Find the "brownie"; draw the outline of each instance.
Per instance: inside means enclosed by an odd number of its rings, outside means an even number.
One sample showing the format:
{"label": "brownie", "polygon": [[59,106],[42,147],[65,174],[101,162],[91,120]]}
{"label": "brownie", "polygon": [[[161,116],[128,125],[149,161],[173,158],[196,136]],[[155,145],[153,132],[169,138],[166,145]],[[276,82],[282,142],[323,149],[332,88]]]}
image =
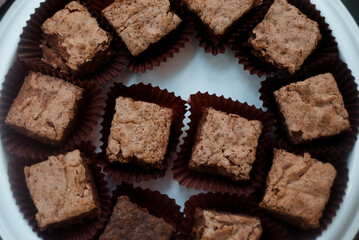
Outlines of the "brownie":
{"label": "brownie", "polygon": [[137,56],[144,51],[149,48],[150,45],[156,43],[178,27],[181,23],[181,19],[176,14],[171,11],[169,0],[114,0],[116,1],[102,11],[103,15],[112,27],[114,28],[133,56]]}
{"label": "brownie", "polygon": [[305,229],[320,227],[319,221],[330,195],[331,188],[336,175],[336,169],[329,163],[323,163],[311,157],[309,153],[304,153],[303,156],[297,155],[281,150],[275,149],[273,163],[267,179],[265,194],[260,206],[268,210],[278,217],[296,226]]}
{"label": "brownie", "polygon": [[140,101],[135,101],[131,98],[119,97],[116,100],[115,113],[112,122],[106,150],[108,161],[113,162],[126,163],[138,165],[147,168],[163,169],[163,163],[167,149],[170,133],[173,114],[171,109],[157,105],[157,104]]}
{"label": "brownie", "polygon": [[310,19],[294,6],[290,4],[285,0],[275,0],[273,4],[268,11],[263,21],[255,27],[249,40],[250,45],[253,47],[253,54],[268,63],[274,65],[280,69],[286,69],[291,74],[300,69],[301,66],[305,60],[313,51],[317,46],[321,38],[321,35],[318,23]]}
{"label": "brownie", "polygon": [[244,15],[254,8],[261,4],[262,4],[262,0],[182,0],[182,4],[192,12],[200,19],[203,24],[208,36],[209,36],[215,45],[217,45],[223,37],[242,17]]}
{"label": "brownie", "polygon": [[202,172],[224,176],[234,180],[248,180],[250,177],[250,173],[253,164],[256,158],[256,150],[258,145],[258,141],[262,131],[262,122],[255,120],[251,121],[234,114],[230,114],[216,110],[212,108],[206,108],[204,112],[199,124],[193,149],[189,165],[190,169]]}
{"label": "brownie", "polygon": [[256,218],[243,215],[216,211],[212,210],[203,210],[197,208],[195,212],[195,225],[192,233],[193,239],[200,240],[237,239],[259,240],[262,233],[262,229],[260,220]]}
{"label": "brownie", "polygon": [[20,133],[45,143],[57,146],[64,142],[69,134],[75,122],[77,114],[81,105],[84,90],[83,89],[61,79],[35,72],[30,71],[23,84],[8,113],[4,122]]}
{"label": "brownie", "polygon": [[39,227],[42,231],[49,228],[66,226],[81,221],[86,218],[96,217],[99,213],[99,206],[97,192],[92,175],[89,169],[85,159],[82,158],[79,149],[74,151],[56,156],[51,156],[45,161],[33,165],[24,169],[26,182],[32,199],[38,211],[36,218]]}
{"label": "brownie", "polygon": [[61,10],[56,13],[50,18],[45,21],[42,26],[43,36],[43,40],[42,44],[43,56],[42,61],[67,74],[71,74],[76,77],[80,77],[92,72],[105,63],[111,56],[110,44],[112,39],[111,35],[99,27],[97,20],[91,16],[87,9],[79,3],[72,1]]}
{"label": "brownie", "polygon": [[111,217],[105,229],[104,233],[100,236],[100,240],[113,240],[117,239],[126,240],[140,240],[144,239],[149,240],[163,240],[170,239],[174,230],[175,230],[173,226],[166,222],[162,218],[158,218],[148,213],[147,209],[142,209],[137,205],[131,202],[127,196],[120,196],[114,209]]}
{"label": "brownie", "polygon": [[315,139],[336,135],[344,131],[350,130],[350,123],[348,120],[348,114],[344,106],[344,102],[335,80],[332,74],[327,73],[315,76],[302,81],[285,86],[274,92],[274,95],[280,112],[284,120],[284,124],[287,130],[288,135],[292,142],[297,144]]}

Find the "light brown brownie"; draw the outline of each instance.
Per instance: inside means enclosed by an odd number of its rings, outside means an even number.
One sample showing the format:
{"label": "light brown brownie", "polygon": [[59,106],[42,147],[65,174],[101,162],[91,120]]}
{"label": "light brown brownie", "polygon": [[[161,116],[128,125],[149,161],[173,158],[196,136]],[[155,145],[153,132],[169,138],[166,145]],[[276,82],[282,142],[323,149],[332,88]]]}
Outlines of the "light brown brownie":
{"label": "light brown brownie", "polygon": [[85,218],[89,218],[97,216],[99,212],[99,206],[97,192],[92,175],[85,161],[81,156],[79,149],[74,151],[56,156],[50,156],[46,161],[38,163],[24,169],[26,183],[30,192],[31,197],[38,211],[36,218],[39,227],[42,231],[50,228],[64,226],[78,222]]}
{"label": "light brown brownie", "polygon": [[230,114],[216,110],[212,108],[205,109],[198,128],[194,145],[192,151],[189,167],[194,170],[224,176],[236,180],[248,180],[250,177],[250,172],[255,161],[258,142],[263,127],[261,121],[251,120],[251,121],[234,114]]}
{"label": "light brown brownie", "polygon": [[110,44],[112,39],[111,35],[99,27],[97,20],[91,16],[87,9],[77,2],[72,1],[61,10],[56,13],[50,18],[45,21],[42,26],[43,36],[43,41],[42,45],[43,55],[42,61],[67,74],[71,74],[76,77],[80,77],[92,72],[105,63],[110,58],[111,54]]}
{"label": "light brown brownie", "polygon": [[329,198],[332,185],[337,173],[334,167],[329,163],[323,163],[315,159],[311,158],[310,154],[304,152],[304,156],[297,155],[281,150],[275,149],[273,163],[267,179],[265,194],[260,206],[268,210],[280,218],[298,227],[306,229],[319,227],[319,221],[321,217]]}
{"label": "light brown brownie", "polygon": [[305,60],[313,51],[317,46],[321,38],[321,35],[318,23],[310,19],[294,6],[290,4],[285,0],[275,0],[273,4],[268,11],[263,21],[256,26],[253,31],[253,36],[250,37],[249,42],[253,48],[253,53],[258,57],[280,69],[284,69],[288,70],[290,74],[294,74],[297,69],[298,71]]}
{"label": "light brown brownie", "polygon": [[182,4],[185,6],[196,15],[198,16],[203,23],[209,35],[214,43],[217,44],[236,22],[238,22],[242,17],[244,15],[254,8],[261,4],[262,4],[262,0],[182,0]]}
{"label": "light brown brownie", "polygon": [[119,97],[116,100],[115,113],[112,122],[110,133],[108,140],[108,145],[106,149],[107,157],[110,162],[128,163],[138,165],[147,168],[153,168],[162,169],[169,139],[173,114],[172,109],[160,106],[156,104],[140,101],[135,101],[131,98]]}
{"label": "light brown brownie", "polygon": [[284,124],[287,129],[288,134],[292,142],[296,144],[320,138],[336,135],[344,131],[350,130],[350,123],[348,119],[349,116],[345,108],[342,96],[339,90],[335,80],[332,74],[328,73],[315,76],[302,81],[285,86],[274,92],[274,95],[281,114],[284,120]]}
{"label": "light brown brownie", "polygon": [[80,107],[83,96],[83,89],[61,79],[53,77],[36,72],[31,71],[25,79],[23,84],[8,113],[6,118],[5,123],[20,133],[32,138],[36,139],[44,143],[57,146],[64,142],[69,134],[76,119],[77,114]]}
{"label": "light brown brownie", "polygon": [[104,16],[110,24],[116,31],[126,45],[133,56],[137,56],[144,51],[149,48],[150,45],[156,43],[178,27],[181,22],[181,20],[176,14],[171,11],[169,0],[116,0],[116,1],[103,10],[102,12]]}
{"label": "light brown brownie", "polygon": [[262,233],[262,229],[260,220],[254,217],[247,216],[243,215],[224,212],[220,212],[212,210],[203,210],[197,208],[195,212],[195,225],[192,232],[194,239],[199,240],[216,240],[220,239],[233,240],[259,240]]}
{"label": "light brown brownie", "polygon": [[100,240],[112,240],[116,239],[127,240],[167,240],[171,239],[172,234],[175,229],[172,225],[166,222],[162,218],[158,218],[148,213],[147,209],[142,209],[137,205],[131,202],[127,196],[120,196],[111,216],[110,220],[105,229],[104,233],[100,236]]}

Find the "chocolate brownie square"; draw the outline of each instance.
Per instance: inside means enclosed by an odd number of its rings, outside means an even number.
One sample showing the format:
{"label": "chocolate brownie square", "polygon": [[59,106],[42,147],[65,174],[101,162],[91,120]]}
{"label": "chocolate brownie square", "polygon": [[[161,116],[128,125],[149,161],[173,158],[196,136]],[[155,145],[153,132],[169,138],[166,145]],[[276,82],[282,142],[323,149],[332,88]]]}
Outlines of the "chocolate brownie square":
{"label": "chocolate brownie square", "polygon": [[80,77],[92,72],[109,60],[111,53],[110,44],[112,39],[111,35],[99,27],[97,20],[91,16],[87,9],[77,2],[72,1],[61,10],[56,13],[50,18],[45,21],[42,26],[43,36],[43,41],[42,45],[43,55],[42,61],[67,74],[71,74],[76,77]]}
{"label": "chocolate brownie square", "polygon": [[315,76],[302,81],[285,86],[274,92],[274,95],[281,114],[284,120],[284,124],[291,141],[296,144],[320,138],[336,135],[344,131],[350,130],[350,123],[348,119],[348,114],[345,108],[342,96],[339,90],[335,80],[332,74],[328,73]]}
{"label": "chocolate brownie square", "polygon": [[268,210],[278,217],[296,226],[304,229],[315,228],[319,228],[319,221],[321,217],[329,198],[332,185],[336,175],[336,169],[329,163],[323,163],[313,158],[307,152],[302,156],[293,154],[282,150],[275,149],[272,167],[268,175],[265,194],[260,206]]}
{"label": "chocolate brownie square", "polygon": [[115,239],[128,240],[140,240],[144,239],[149,240],[167,240],[171,239],[172,234],[174,230],[173,226],[166,222],[162,218],[158,218],[148,213],[147,209],[142,209],[137,205],[131,202],[127,196],[120,196],[114,209],[111,217],[105,229],[104,233],[100,236],[100,240],[111,240]]}
{"label": "chocolate brownie square", "polygon": [[171,109],[157,105],[157,104],[140,101],[136,101],[130,98],[118,97],[116,100],[115,113],[112,121],[110,133],[106,150],[107,155],[109,162],[114,162],[134,164],[147,168],[163,169],[163,163],[167,149],[170,134],[172,118],[173,114]]}
{"label": "chocolate brownie square", "polygon": [[114,28],[133,56],[137,56],[144,51],[149,48],[150,45],[156,43],[178,27],[181,22],[181,20],[176,14],[171,11],[169,0],[117,0],[102,11],[103,15],[113,28]]}
{"label": "chocolate brownie square", "polygon": [[247,13],[252,9],[263,3],[262,0],[182,0],[182,4],[196,15],[202,22],[205,28],[207,33],[210,37],[214,44],[217,45],[223,37],[231,28],[234,25]]}
{"label": "chocolate brownie square", "polygon": [[76,120],[76,117],[80,107],[83,96],[83,89],[61,79],[31,71],[25,79],[23,84],[9,111],[5,120],[5,123],[20,133],[32,138],[36,139],[44,143],[56,146],[60,145],[65,141],[71,130]]}
{"label": "chocolate brownie square", "polygon": [[249,40],[250,45],[253,47],[253,53],[261,59],[279,68],[288,70],[290,74],[294,74],[301,66],[305,60],[313,51],[317,46],[321,38],[321,35],[318,23],[310,19],[294,6],[290,4],[285,0],[275,0],[273,4],[268,11],[263,21],[255,27]]}
{"label": "chocolate brownie square", "polygon": [[250,177],[250,173],[253,164],[256,158],[256,151],[263,126],[261,122],[256,120],[248,120],[237,115],[218,111],[212,108],[206,108],[204,112],[199,124],[194,145],[192,151],[189,167],[194,170],[207,173],[225,176],[234,180],[248,180]]}
{"label": "chocolate brownie square", "polygon": [[256,218],[243,215],[224,212],[220,212],[212,210],[203,210],[197,208],[195,214],[195,225],[192,233],[193,239],[200,240],[232,239],[244,239],[259,240],[262,233],[262,229],[260,220]]}
{"label": "chocolate brownie square", "polygon": [[38,211],[36,218],[39,227],[42,231],[49,228],[66,226],[81,221],[86,218],[96,217],[99,213],[99,206],[97,192],[92,175],[85,161],[81,156],[78,150],[55,156],[50,156],[46,161],[38,163],[24,169],[26,182],[32,199]]}

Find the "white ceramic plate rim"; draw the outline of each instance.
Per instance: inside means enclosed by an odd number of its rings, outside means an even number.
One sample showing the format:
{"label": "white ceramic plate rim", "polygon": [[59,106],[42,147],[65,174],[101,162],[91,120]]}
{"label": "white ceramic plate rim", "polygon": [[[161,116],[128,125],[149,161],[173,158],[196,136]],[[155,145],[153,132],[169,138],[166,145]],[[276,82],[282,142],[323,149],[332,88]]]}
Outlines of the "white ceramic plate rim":
{"label": "white ceramic plate rim", "polygon": [[[341,2],[337,0],[312,0],[322,12],[330,26],[338,42],[341,54],[341,58],[346,62],[356,78],[357,84],[359,77],[359,68],[357,68],[359,61],[359,29],[347,10]],[[359,182],[359,160],[359,143],[357,142],[348,159],[349,175],[349,181],[346,195],[340,209],[337,214],[332,223],[319,239],[353,239],[359,228],[359,186],[355,183]],[[14,60],[19,37],[25,24],[33,10],[38,7],[41,0],[32,1],[20,0],[16,0],[13,4],[0,23],[0,82],[2,83],[7,72]],[[14,201],[8,180],[7,169],[7,158],[2,146],[0,144],[0,235],[4,240],[21,239],[37,239],[20,212]],[[175,199],[182,207],[184,202],[193,192],[174,186],[166,190],[162,185],[157,189],[173,197],[177,197],[179,192],[186,191],[186,198]],[[129,82],[147,81],[148,79],[136,76],[129,79]],[[164,84],[164,87],[168,88],[173,91],[173,86]],[[185,100],[188,96],[187,93],[180,94]],[[243,74],[248,78],[254,78],[246,73]],[[253,100],[254,104],[258,107],[258,101]],[[142,184],[151,188],[151,184]],[[202,58],[207,57],[200,53],[199,54]],[[193,51],[203,52],[203,49]],[[227,97],[226,93],[222,93]]]}

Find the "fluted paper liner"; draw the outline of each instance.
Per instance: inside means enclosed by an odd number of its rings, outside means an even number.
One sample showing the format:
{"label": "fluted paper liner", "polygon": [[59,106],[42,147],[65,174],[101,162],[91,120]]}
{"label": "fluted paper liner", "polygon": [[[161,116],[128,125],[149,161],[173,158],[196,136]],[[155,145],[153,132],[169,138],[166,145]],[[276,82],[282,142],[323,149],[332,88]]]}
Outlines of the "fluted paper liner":
{"label": "fluted paper liner", "polygon": [[91,84],[102,84],[111,80],[121,72],[126,67],[127,61],[127,54],[122,46],[122,45],[112,42],[111,47],[115,53],[108,62],[105,63],[94,72],[81,77],[77,79],[70,75],[63,73],[42,61],[42,50],[40,46],[40,42],[42,39],[42,32],[41,27],[45,20],[53,16],[58,11],[64,8],[71,0],[46,0],[45,2],[41,3],[39,8],[36,8],[34,13],[30,17],[25,26],[21,35],[18,50],[18,55],[21,61],[22,61],[31,69],[49,75],[61,78],[65,80],[73,82],[77,80]]}
{"label": "fluted paper liner", "polygon": [[[168,58],[173,58],[174,54],[179,52],[185,45],[190,39],[193,33],[193,24],[187,16],[181,14],[177,11],[178,5],[177,0],[170,0],[171,5],[171,9],[178,14],[182,21],[180,25],[175,30],[170,33],[165,37],[156,43],[151,45],[150,47],[138,56],[133,56],[127,49],[128,58],[129,62],[127,67],[135,73],[139,72],[143,73],[147,70],[152,70],[155,66],[159,66],[163,62],[167,62]],[[105,19],[102,15],[101,11],[115,1],[111,0],[105,0],[101,1],[93,0],[88,0],[88,5],[90,9],[102,22],[106,23]],[[115,41],[125,46],[116,32],[107,22],[107,28],[112,32],[115,37]]]}
{"label": "fluted paper liner", "polygon": [[[359,102],[357,85],[354,78],[351,73],[346,64],[339,59],[335,59],[314,65],[312,68],[305,72],[300,74],[296,74],[291,77],[277,78],[279,77],[268,78],[263,82],[259,91],[261,94],[260,98],[263,102],[263,106],[267,108],[275,120],[275,125],[276,129],[274,133],[276,142],[279,147],[295,146],[295,148],[304,150],[313,153],[336,153],[347,152],[351,150],[357,140],[359,121]],[[351,130],[334,136],[322,139],[317,139],[310,142],[294,145],[287,136],[287,130],[283,128],[283,121],[276,104],[273,92],[291,83],[301,81],[316,75],[329,72],[333,74],[338,86],[340,92],[343,98],[345,107],[349,115]]]}
{"label": "fluted paper liner", "polygon": [[107,187],[107,183],[104,179],[105,175],[101,171],[101,167],[96,166],[95,157],[95,147],[92,146],[90,142],[81,142],[81,144],[76,146],[72,149],[66,148],[63,153],[76,149],[80,150],[88,158],[93,162],[88,166],[92,172],[99,196],[100,206],[101,211],[99,216],[91,219],[85,219],[82,223],[73,224],[67,228],[56,228],[51,230],[41,231],[38,226],[35,217],[37,210],[32,200],[25,180],[24,167],[32,165],[47,159],[16,158],[12,158],[8,166],[8,172],[11,189],[17,205],[18,205],[22,214],[32,229],[40,238],[53,240],[68,239],[85,240],[94,238],[99,235],[100,231],[108,220],[111,213],[111,199],[109,191]]}
{"label": "fluted paper liner", "polygon": [[194,216],[196,208],[226,212],[245,215],[251,217],[257,217],[261,222],[261,226],[263,230],[261,237],[261,239],[271,239],[275,240],[286,239],[290,237],[286,228],[278,221],[272,218],[258,207],[259,202],[253,196],[224,194],[216,193],[217,194],[211,193],[204,194],[202,193],[192,197],[186,202],[184,211],[185,217],[180,226],[180,232],[179,239],[192,239],[191,234],[193,227],[195,224],[195,220]]}
{"label": "fluted paper liner", "polygon": [[[308,58],[304,62],[299,71],[304,70],[314,64],[320,63],[326,60],[335,58],[339,56],[339,52],[337,44],[328,25],[325,21],[325,18],[321,16],[321,12],[317,10],[315,5],[311,4],[310,0],[288,0],[288,2],[296,7],[309,18],[317,22],[322,36],[321,40],[316,48]],[[250,31],[246,31],[240,37],[236,37],[232,44],[232,50],[236,51],[235,57],[239,59],[239,64],[244,65],[244,70],[248,70],[253,75],[257,75],[260,77],[265,76],[269,77],[275,75],[289,75],[288,71],[279,69],[274,66],[263,61],[258,58],[251,53],[251,47],[247,43],[250,34],[255,26]],[[260,21],[262,21],[265,15],[259,15]]]}
{"label": "fluted paper liner", "polygon": [[1,92],[0,103],[0,126],[1,138],[4,148],[10,153],[22,157],[45,158],[51,154],[53,155],[59,152],[60,148],[72,146],[80,141],[88,139],[97,124],[97,121],[100,119],[104,101],[103,93],[102,89],[95,85],[89,85],[81,86],[85,88],[84,97],[84,103],[82,108],[78,114],[77,119],[72,131],[67,139],[62,146],[58,147],[51,146],[38,141],[16,132],[4,123],[9,110],[21,87],[24,79],[30,70],[22,63],[17,59],[6,76]]}
{"label": "fluted paper liner", "polygon": [[[182,130],[185,111],[185,101],[166,90],[162,90],[158,87],[154,87],[150,84],[146,85],[141,83],[127,87],[121,84],[115,83],[114,87],[110,91],[106,103],[105,111],[103,117],[103,121],[101,124],[102,128],[101,132],[102,136],[101,140],[103,144],[101,147],[102,152],[99,158],[101,163],[108,175],[118,181],[135,182],[143,181],[164,176],[166,169],[166,164],[172,156],[176,149],[176,147],[179,142],[179,138],[182,133]],[[173,116],[171,125],[171,129],[167,151],[164,162],[165,169],[161,170],[145,170],[139,167],[129,164],[109,163],[106,154],[106,149],[112,121],[115,110],[115,101],[118,96],[128,97],[138,101],[143,101],[157,104],[163,107],[171,108],[173,112]]]}
{"label": "fluted paper liner", "polygon": [[[147,209],[150,214],[162,219],[176,228],[171,239],[174,239],[178,233],[179,226],[183,219],[183,214],[180,210],[180,206],[177,205],[175,200],[157,191],[153,191],[149,189],[143,189],[139,187],[135,187],[131,184],[125,183],[120,184],[122,185],[117,185],[116,189],[112,192],[111,207],[111,211],[115,206],[119,196],[128,196],[131,202],[138,205],[139,207]],[[101,231],[104,232],[104,229]]]}
{"label": "fluted paper liner", "polygon": [[[348,171],[346,159],[347,155],[336,153],[337,154],[325,153],[312,153],[311,157],[325,163],[331,163],[337,171],[337,175],[333,183],[331,190],[330,197],[327,203],[319,222],[320,223],[320,227],[316,229],[304,230],[300,228],[280,220],[284,225],[287,229],[292,239],[299,239],[304,240],[315,239],[321,235],[323,231],[325,231],[331,223],[336,214],[339,209],[344,197],[347,186],[348,180]],[[303,155],[304,151],[291,146],[292,147],[284,148],[284,149],[289,152],[299,155]],[[263,188],[262,196],[264,196],[264,190]]]}
{"label": "fluted paper liner", "polygon": [[226,33],[222,40],[216,45],[211,41],[207,35],[206,31],[203,26],[203,24],[200,19],[196,16],[192,16],[193,21],[196,25],[196,37],[199,42],[199,46],[203,48],[206,53],[210,53],[215,56],[218,54],[224,54],[226,50],[231,46],[231,42],[233,42],[237,37],[241,37],[243,35],[249,34],[249,31],[253,29],[260,21],[264,16],[269,8],[273,0],[264,0],[262,4],[252,9],[247,13],[236,23],[232,26],[228,33]]}
{"label": "fluted paper liner", "polygon": [[[259,189],[264,184],[266,176],[265,170],[267,165],[271,158],[272,146],[269,136],[272,131],[272,126],[273,122],[269,114],[246,103],[242,103],[214,95],[210,95],[207,93],[199,93],[190,96],[189,101],[191,115],[189,117],[190,119],[189,128],[186,132],[187,135],[184,139],[184,143],[180,147],[181,149],[174,163],[173,169],[174,179],[188,188],[201,189],[224,193],[249,194]],[[257,120],[261,121],[263,128],[258,144],[256,156],[256,160],[250,173],[250,180],[246,181],[234,181],[228,178],[194,171],[190,169],[188,165],[191,156],[192,148],[195,142],[198,125],[201,118],[203,108],[211,107],[224,112],[236,114],[249,120]]]}

